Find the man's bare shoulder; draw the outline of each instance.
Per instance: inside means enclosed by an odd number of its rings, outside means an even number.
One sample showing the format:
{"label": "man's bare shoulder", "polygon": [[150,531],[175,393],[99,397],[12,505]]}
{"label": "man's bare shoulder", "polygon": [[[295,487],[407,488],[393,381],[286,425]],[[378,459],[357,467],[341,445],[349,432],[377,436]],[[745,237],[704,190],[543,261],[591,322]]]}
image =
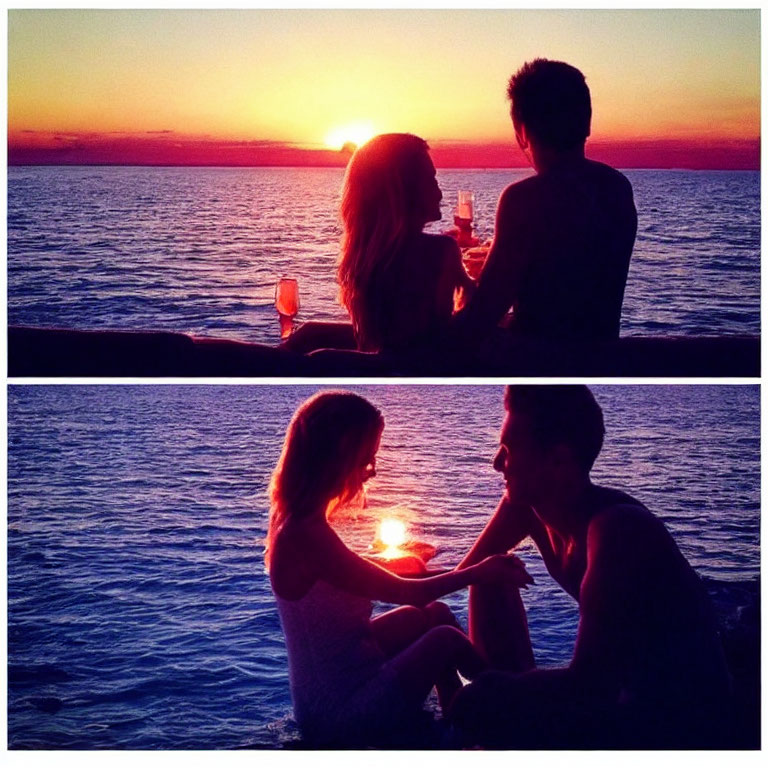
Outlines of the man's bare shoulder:
{"label": "man's bare shoulder", "polygon": [[525,218],[528,211],[535,209],[538,199],[544,190],[541,179],[538,175],[533,175],[507,186],[503,191],[499,199],[498,208],[498,216],[506,220],[512,220],[519,217]]}
{"label": "man's bare shoulder", "polygon": [[582,610],[593,609],[604,610],[606,604],[612,604],[612,611],[623,615],[624,610],[638,594],[646,591],[650,583],[647,578],[649,560],[665,559],[664,530],[657,518],[641,504],[624,501],[620,501],[615,504],[602,508],[589,521],[586,540],[586,573],[580,587],[579,602]]}
{"label": "man's bare shoulder", "polygon": [[628,497],[618,499],[613,503],[600,509],[590,520],[587,533],[588,551],[608,560],[627,560],[627,564],[636,558],[642,560],[646,559],[649,552],[667,549],[669,535],[661,521],[641,503]]}
{"label": "man's bare shoulder", "polygon": [[643,504],[630,498],[619,498],[611,504],[599,509],[590,520],[590,530],[594,525],[597,529],[611,531],[615,529],[622,529],[628,526],[641,526],[656,523],[656,518]]}
{"label": "man's bare shoulder", "polygon": [[586,159],[586,166],[590,174],[599,181],[600,184],[614,188],[619,192],[632,195],[632,185],[625,175],[609,165],[597,161]]}
{"label": "man's bare shoulder", "polygon": [[537,189],[541,186],[541,178],[537,175],[532,175],[508,185],[503,191],[500,197],[500,201],[507,199],[514,200],[523,199],[533,191]]}

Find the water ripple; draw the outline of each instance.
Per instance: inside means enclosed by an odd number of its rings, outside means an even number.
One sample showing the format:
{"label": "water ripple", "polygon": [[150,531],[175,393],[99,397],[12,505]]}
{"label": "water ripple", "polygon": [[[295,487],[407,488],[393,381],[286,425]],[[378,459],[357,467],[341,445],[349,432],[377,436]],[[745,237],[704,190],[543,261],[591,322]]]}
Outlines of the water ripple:
{"label": "water ripple", "polygon": [[[264,572],[260,547],[267,525],[267,483],[292,412],[314,387],[103,386],[13,387],[9,388],[8,553],[9,745],[18,749],[227,748],[278,746],[297,738],[290,714],[285,651],[278,617]],[[633,492],[664,520],[699,573],[720,580],[743,580],[759,574],[759,392],[757,386],[594,387],[605,412],[608,437],[595,469],[595,480]],[[406,509],[415,535],[437,546],[436,567],[455,565],[481,530],[501,493],[501,480],[491,467],[502,412],[500,387],[443,386],[437,399],[432,386],[355,387],[382,408],[387,423],[367,509],[358,509],[341,528],[349,543],[363,550],[373,538],[376,516],[393,505]],[[530,542],[520,550],[538,585],[524,596],[539,663],[559,664],[571,655],[578,617],[575,602],[554,585]],[[459,594],[447,598],[460,620],[466,622],[466,596]]]}
{"label": "water ripple", "polygon": [[[270,343],[279,341],[273,305],[275,279],[289,274],[300,280],[303,319],[337,320],[346,317],[337,302],[335,271],[340,231],[336,215],[342,173],[341,169],[10,168],[8,172],[8,314],[10,323],[81,328],[153,329],[183,331]],[[629,171],[639,214],[639,230],[624,302],[622,334],[759,334],[760,174],[749,172]],[[475,189],[478,235],[491,237],[498,196],[506,185],[529,174],[525,171],[472,171],[442,170],[437,174],[444,193],[443,221],[430,227],[437,232],[449,225],[458,189]]]}

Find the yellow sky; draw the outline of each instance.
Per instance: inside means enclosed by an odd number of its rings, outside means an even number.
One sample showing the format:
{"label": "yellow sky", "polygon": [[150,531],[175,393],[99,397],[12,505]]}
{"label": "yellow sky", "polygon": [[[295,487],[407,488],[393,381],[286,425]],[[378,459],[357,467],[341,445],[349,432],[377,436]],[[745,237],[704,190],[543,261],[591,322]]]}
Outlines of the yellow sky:
{"label": "yellow sky", "polygon": [[751,137],[759,136],[759,11],[343,11],[62,11],[9,11],[9,130],[173,132],[318,145],[334,127],[361,120],[370,122],[376,131],[408,130],[432,140],[506,141],[512,136],[505,96],[506,79],[526,60],[538,56],[565,60],[583,69],[593,94],[594,138],[722,136]]}

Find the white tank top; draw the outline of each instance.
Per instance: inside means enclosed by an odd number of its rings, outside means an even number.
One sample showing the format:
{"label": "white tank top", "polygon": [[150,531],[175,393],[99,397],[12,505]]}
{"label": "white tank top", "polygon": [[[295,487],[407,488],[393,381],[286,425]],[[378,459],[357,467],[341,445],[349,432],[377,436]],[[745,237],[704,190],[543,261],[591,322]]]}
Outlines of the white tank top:
{"label": "white tank top", "polygon": [[275,595],[288,653],[291,692],[296,720],[303,731],[323,730],[324,724],[338,722],[338,717],[345,717],[345,704],[350,696],[378,673],[386,658],[375,641],[370,627],[371,601],[340,590],[324,581],[318,580],[303,597],[296,600],[287,600]]}

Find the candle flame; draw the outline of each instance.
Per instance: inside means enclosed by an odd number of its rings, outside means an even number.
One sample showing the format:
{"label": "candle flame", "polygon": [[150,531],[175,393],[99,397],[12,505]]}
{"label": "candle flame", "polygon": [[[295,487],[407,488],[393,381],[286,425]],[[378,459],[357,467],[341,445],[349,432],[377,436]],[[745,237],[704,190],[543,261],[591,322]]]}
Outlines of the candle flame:
{"label": "candle flame", "polygon": [[406,538],[406,526],[402,521],[392,518],[386,518],[381,521],[379,531],[379,538],[384,545],[389,549],[395,549],[405,542]]}

